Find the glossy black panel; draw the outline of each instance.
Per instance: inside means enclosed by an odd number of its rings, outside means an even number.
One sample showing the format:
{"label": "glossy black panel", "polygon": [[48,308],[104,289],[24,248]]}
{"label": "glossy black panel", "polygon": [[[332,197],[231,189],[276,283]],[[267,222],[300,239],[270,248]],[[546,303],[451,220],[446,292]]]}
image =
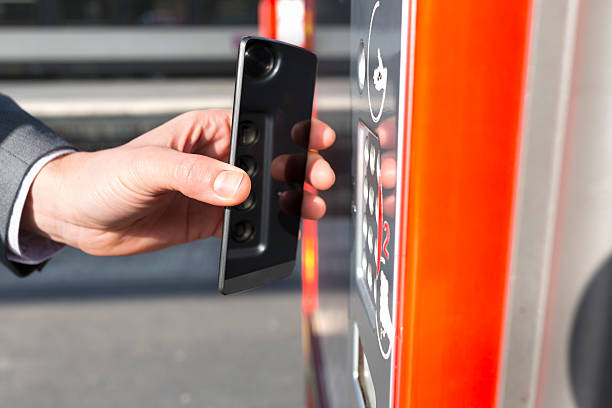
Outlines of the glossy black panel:
{"label": "glossy black panel", "polygon": [[[307,50],[280,42],[254,37],[246,37],[241,41],[238,62],[232,129],[232,139],[230,162],[244,169],[251,178],[251,196],[241,205],[226,209],[220,261],[219,292],[226,294],[249,289],[290,275],[294,268],[298,242],[302,198],[317,62],[316,56]],[[289,155],[285,171],[272,176],[270,169],[273,160],[283,155]]]}

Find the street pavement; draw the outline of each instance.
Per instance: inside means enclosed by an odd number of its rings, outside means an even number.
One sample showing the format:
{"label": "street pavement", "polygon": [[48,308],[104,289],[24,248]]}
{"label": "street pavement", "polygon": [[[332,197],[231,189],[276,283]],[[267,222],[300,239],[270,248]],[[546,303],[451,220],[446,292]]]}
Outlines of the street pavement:
{"label": "street pavement", "polygon": [[[299,274],[269,286],[238,295],[224,296],[217,293],[218,240],[212,239],[171,248],[152,254],[113,258],[92,257],[72,248],[66,249],[48,264],[44,271],[24,279],[14,277],[0,266],[0,406],[16,408],[197,407],[224,408],[228,407],[279,408],[304,406],[304,369],[301,339],[301,291]],[[330,217],[320,223],[320,234],[328,245],[321,246],[324,272],[333,276],[327,292],[343,296],[338,290],[346,278],[346,265],[337,258],[347,251],[347,219]]]}
{"label": "street pavement", "polygon": [[301,363],[299,294],[295,291],[275,293],[263,293],[227,299],[211,294],[110,299],[71,299],[5,304],[0,309],[0,320],[3,326],[0,342],[0,395],[2,406],[15,408],[38,407],[86,408],[101,407],[301,407],[303,399],[303,371]]}
{"label": "street pavement", "polygon": [[209,407],[301,407],[303,391],[300,333],[300,293],[297,275],[272,287],[236,296],[226,297],[216,293],[218,243],[212,240],[178,247],[150,255],[119,258],[94,258],[69,248],[51,262],[43,272],[26,279],[12,278],[7,270],[1,270],[0,315],[0,398],[2,406],[18,408],[35,407],[175,407],[186,406]]}

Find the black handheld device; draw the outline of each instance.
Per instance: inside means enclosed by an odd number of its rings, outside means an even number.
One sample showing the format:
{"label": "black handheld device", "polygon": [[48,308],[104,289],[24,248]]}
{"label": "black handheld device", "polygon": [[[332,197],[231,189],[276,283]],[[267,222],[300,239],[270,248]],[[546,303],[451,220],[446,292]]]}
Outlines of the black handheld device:
{"label": "black handheld device", "polygon": [[[225,208],[219,270],[219,290],[223,295],[246,290],[287,277],[294,271],[299,234],[301,208],[317,66],[317,59],[314,54],[302,48],[278,41],[255,37],[244,37],[240,43],[237,66],[229,163],[242,168],[251,178],[251,193],[245,201],[238,206]],[[283,174],[274,176],[270,169],[276,159],[276,163],[283,162]]]}

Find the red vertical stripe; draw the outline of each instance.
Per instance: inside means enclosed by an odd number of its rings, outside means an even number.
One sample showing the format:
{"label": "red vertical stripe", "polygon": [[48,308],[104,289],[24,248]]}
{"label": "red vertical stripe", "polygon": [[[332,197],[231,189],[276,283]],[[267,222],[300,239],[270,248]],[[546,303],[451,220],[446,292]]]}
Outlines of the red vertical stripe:
{"label": "red vertical stripe", "polygon": [[529,1],[476,1],[439,0],[417,2],[412,130],[410,148],[404,152],[405,174],[401,203],[399,295],[395,392],[395,407],[494,407],[499,366],[505,289],[509,251],[525,55]]}
{"label": "red vertical stripe", "polygon": [[277,25],[276,10],[276,0],[260,0],[258,7],[258,34],[263,37],[275,39],[277,36],[276,23]]}

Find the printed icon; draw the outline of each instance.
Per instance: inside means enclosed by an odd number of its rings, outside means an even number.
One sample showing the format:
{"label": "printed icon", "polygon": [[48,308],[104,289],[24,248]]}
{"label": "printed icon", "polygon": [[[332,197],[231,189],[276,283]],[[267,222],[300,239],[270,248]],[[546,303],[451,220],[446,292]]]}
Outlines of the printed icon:
{"label": "printed icon", "polygon": [[[389,346],[392,344],[394,337],[394,329],[391,316],[389,301],[389,283],[385,274],[382,270],[380,276],[380,278],[379,319],[380,323],[379,336],[379,340],[387,339],[389,342]],[[385,355],[385,350],[381,346],[381,350]],[[391,347],[386,347],[388,353]]]}
{"label": "printed icon", "polygon": [[381,91],[386,90],[387,82],[387,69],[384,65],[382,60],[380,48],[378,48],[377,53],[379,66],[374,70],[373,79],[375,88],[377,91]]}
{"label": "printed icon", "polygon": [[[385,105],[387,81],[387,68],[384,66],[380,48],[372,47],[372,40],[374,21],[377,9],[381,6],[380,1],[376,1],[372,10],[368,34],[366,60],[367,94],[370,113],[372,119],[374,123],[378,123],[380,121]],[[377,49],[378,66],[374,69],[373,76],[370,76],[370,52],[371,48]],[[382,95],[375,97],[374,102],[370,91],[372,84],[377,92],[382,92]],[[378,105],[378,111],[376,114],[373,105]],[[376,32],[374,32],[375,42],[377,37]]]}

